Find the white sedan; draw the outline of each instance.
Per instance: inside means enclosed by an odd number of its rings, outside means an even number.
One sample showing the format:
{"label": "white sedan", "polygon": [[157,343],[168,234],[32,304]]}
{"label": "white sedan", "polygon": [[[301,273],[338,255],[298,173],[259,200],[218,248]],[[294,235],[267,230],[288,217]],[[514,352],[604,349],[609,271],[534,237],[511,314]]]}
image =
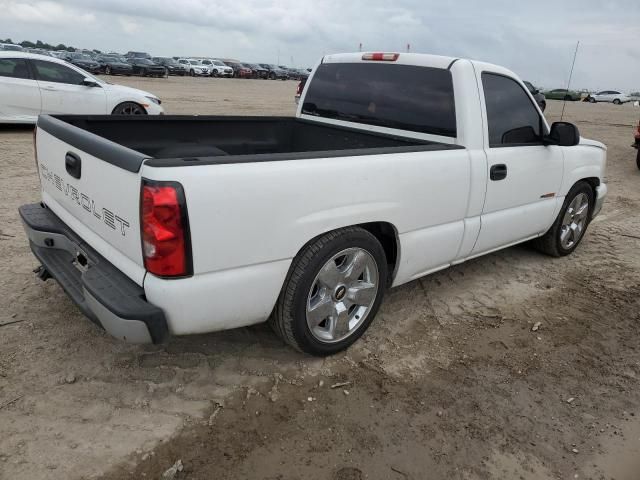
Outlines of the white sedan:
{"label": "white sedan", "polygon": [[613,103],[619,105],[631,101],[631,98],[627,95],[618,91],[608,90],[610,91],[603,91],[590,95],[589,100],[591,103],[602,102],[606,102]]}
{"label": "white sedan", "polygon": [[154,115],[163,114],[164,110],[158,97],[145,91],[108,83],[95,77],[81,69],[62,60],[47,56],[14,51],[0,51],[0,123],[35,123],[39,114],[150,114]]}

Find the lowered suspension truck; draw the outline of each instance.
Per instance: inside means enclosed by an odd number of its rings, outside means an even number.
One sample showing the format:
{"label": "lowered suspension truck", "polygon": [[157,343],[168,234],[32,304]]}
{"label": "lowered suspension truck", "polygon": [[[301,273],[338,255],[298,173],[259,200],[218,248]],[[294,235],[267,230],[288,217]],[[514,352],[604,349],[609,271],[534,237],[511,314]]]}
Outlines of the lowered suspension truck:
{"label": "lowered suspension truck", "polygon": [[575,125],[561,121],[549,126],[528,89],[516,75],[501,67],[476,61],[419,54],[357,53],[324,56],[304,86],[295,117],[188,116],[40,116],[35,139],[42,202],[19,208],[32,251],[42,265],[37,272],[42,279],[54,277],[86,316],[112,335],[128,342],[162,342],[170,336],[204,333],[269,321],[276,333],[290,346],[313,355],[328,355],[343,350],[359,338],[371,324],[387,290],[433,272],[521,242],[532,241],[541,251],[554,256],[569,255],[580,243],[591,220],[599,213],[606,195],[606,146],[581,137]]}

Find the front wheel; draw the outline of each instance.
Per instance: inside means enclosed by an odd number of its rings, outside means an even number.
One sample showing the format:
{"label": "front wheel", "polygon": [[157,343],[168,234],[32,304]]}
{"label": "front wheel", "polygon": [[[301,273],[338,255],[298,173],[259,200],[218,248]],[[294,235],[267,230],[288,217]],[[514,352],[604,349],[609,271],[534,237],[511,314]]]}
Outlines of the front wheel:
{"label": "front wheel", "polygon": [[621,100],[617,99],[614,99],[613,102],[613,104],[618,105],[620,105],[622,103]]}
{"label": "front wheel", "polygon": [[568,193],[559,214],[551,228],[541,237],[533,241],[537,249],[552,256],[558,257],[568,255],[576,249],[582,239],[589,224],[594,204],[594,192],[591,186],[585,182],[578,182]]}
{"label": "front wheel", "polygon": [[108,75],[112,75],[112,71],[110,66],[106,66],[105,69],[105,74]]}
{"label": "front wheel", "polygon": [[589,99],[590,104],[591,103],[596,103],[596,102],[595,98],[591,97]]}
{"label": "front wheel", "polygon": [[116,115],[142,115],[147,114],[146,110],[142,106],[137,103],[133,102],[123,102],[115,107],[111,114]]}
{"label": "front wheel", "polygon": [[316,356],[330,355],[346,349],[365,332],[378,311],[387,285],[388,271],[385,253],[378,239],[367,231],[358,227],[348,227],[325,234],[309,244],[294,258],[270,321],[271,326],[284,341],[297,350]]}

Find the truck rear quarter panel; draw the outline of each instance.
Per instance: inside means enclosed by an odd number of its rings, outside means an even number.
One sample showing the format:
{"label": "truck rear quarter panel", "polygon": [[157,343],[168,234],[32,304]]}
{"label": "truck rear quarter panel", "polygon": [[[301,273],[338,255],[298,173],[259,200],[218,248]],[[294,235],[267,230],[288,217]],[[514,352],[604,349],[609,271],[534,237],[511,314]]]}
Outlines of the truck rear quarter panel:
{"label": "truck rear quarter panel", "polygon": [[[147,274],[145,289],[149,301],[164,309],[171,329],[174,334],[197,333],[264,321],[272,310],[293,258],[306,243],[321,234],[342,227],[370,222],[384,221],[392,224],[398,233],[400,255],[395,284],[399,284],[416,277],[420,273],[448,265],[456,256],[462,241],[469,196],[470,166],[469,153],[463,149],[438,151],[270,162],[159,168],[143,166],[142,176],[155,180],[174,180],[183,184],[187,203],[193,250],[194,278],[179,280],[162,280]],[[233,313],[238,301],[250,303],[248,308],[244,306],[242,318]],[[182,318],[185,304],[190,306],[189,319]]]}

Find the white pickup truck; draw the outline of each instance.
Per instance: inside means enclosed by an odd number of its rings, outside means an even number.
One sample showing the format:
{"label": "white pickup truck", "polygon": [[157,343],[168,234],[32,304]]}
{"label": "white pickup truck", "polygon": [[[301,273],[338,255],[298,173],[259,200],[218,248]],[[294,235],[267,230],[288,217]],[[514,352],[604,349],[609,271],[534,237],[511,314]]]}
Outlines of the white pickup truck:
{"label": "white pickup truck", "polygon": [[328,355],[346,348],[367,330],[381,303],[385,290],[466,260],[527,240],[553,256],[568,255],[578,246],[590,221],[599,213],[606,195],[606,146],[580,137],[576,126],[562,121],[549,126],[525,85],[515,74],[501,67],[475,61],[409,53],[350,53],[324,56],[303,90],[296,117],[130,116],[40,116],[34,140],[43,202],[19,208],[32,250],[42,265],[37,272],[42,279],[54,277],[86,315],[113,335],[130,342],[162,342],[167,336],[203,333],[269,321],[286,343],[309,354]]}

